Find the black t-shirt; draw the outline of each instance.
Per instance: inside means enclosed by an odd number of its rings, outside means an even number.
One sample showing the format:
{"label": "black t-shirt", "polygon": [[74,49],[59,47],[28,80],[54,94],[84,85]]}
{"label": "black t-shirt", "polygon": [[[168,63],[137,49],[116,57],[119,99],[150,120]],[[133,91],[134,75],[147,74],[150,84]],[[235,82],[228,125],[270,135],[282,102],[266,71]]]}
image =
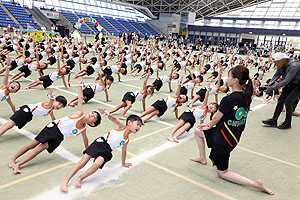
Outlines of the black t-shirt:
{"label": "black t-shirt", "polygon": [[217,144],[230,147],[235,147],[239,141],[242,133],[245,127],[246,120],[247,118],[248,112],[246,112],[242,106],[243,104],[242,98],[243,96],[243,92],[234,92],[227,96],[226,96],[221,100],[220,105],[219,111],[224,114],[223,115],[223,116],[216,126],[216,133],[214,136],[214,142]]}

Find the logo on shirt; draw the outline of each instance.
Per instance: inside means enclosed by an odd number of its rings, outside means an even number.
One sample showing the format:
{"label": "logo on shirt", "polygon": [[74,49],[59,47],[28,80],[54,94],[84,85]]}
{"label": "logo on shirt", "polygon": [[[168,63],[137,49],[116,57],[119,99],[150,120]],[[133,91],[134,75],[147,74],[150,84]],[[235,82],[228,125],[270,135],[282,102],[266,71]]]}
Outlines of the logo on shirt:
{"label": "logo on shirt", "polygon": [[245,111],[243,107],[240,107],[236,112],[235,116],[237,120],[239,120],[243,117],[247,117],[248,113],[248,112]]}
{"label": "logo on shirt", "polygon": [[123,141],[122,141],[120,142],[120,146],[122,146],[126,143]]}
{"label": "logo on shirt", "polygon": [[2,101],[6,100],[7,98],[8,97],[4,96],[2,97]]}
{"label": "logo on shirt", "polygon": [[72,131],[72,135],[73,133],[74,135],[78,133],[78,130],[77,129],[73,129]]}

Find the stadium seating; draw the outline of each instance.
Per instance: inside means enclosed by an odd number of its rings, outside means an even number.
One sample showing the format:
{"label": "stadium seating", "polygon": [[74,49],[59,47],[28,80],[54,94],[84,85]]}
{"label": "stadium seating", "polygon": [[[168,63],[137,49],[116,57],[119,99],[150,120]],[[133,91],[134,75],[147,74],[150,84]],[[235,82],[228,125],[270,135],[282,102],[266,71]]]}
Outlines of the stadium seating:
{"label": "stadium seating", "polygon": [[138,33],[141,37],[144,37],[144,35],[129,23],[126,21],[122,19],[117,19],[118,23],[119,22],[129,30],[129,31]]}
{"label": "stadium seating", "polygon": [[143,22],[138,22],[138,23],[150,32],[155,35],[158,33],[150,27],[147,23]]}
{"label": "stadium seating", "polygon": [[96,19],[101,26],[105,29],[112,35],[113,35],[117,36],[119,33],[119,31],[104,19],[104,18],[99,15],[93,15],[92,17]]}
{"label": "stadium seating", "polygon": [[0,26],[5,27],[7,27],[9,24],[11,27],[15,27],[18,28],[19,27],[10,17],[2,8],[1,6],[0,8]]}
{"label": "stadium seating", "polygon": [[148,37],[151,33],[151,32],[147,30],[138,23],[135,21],[129,20],[130,23],[137,29],[145,35],[147,32]]}
{"label": "stadium seating", "polygon": [[24,8],[17,4],[12,4],[14,3],[10,2],[3,1],[2,3],[5,7],[17,20],[23,27],[23,28],[27,28],[27,24],[28,24],[38,30],[40,30],[41,27],[37,24],[31,16],[29,16],[29,15]]}
{"label": "stadium seating", "polygon": [[116,20],[115,19],[111,17],[105,16],[105,19],[110,23],[116,28],[120,31],[120,29],[123,33],[124,32],[128,33],[129,31],[122,25]]}

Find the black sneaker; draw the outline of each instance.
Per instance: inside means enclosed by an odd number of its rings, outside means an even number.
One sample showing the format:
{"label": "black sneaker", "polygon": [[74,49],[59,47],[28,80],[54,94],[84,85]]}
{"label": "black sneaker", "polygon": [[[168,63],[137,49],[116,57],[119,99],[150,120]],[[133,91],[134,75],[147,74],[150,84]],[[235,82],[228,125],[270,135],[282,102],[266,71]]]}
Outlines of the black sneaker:
{"label": "black sneaker", "polygon": [[268,120],[263,120],[262,123],[267,126],[272,127],[277,127],[277,121],[276,121],[273,119],[266,119]]}
{"label": "black sneaker", "polygon": [[283,123],[276,128],[284,130],[286,129],[290,129],[291,127],[292,126],[285,123]]}

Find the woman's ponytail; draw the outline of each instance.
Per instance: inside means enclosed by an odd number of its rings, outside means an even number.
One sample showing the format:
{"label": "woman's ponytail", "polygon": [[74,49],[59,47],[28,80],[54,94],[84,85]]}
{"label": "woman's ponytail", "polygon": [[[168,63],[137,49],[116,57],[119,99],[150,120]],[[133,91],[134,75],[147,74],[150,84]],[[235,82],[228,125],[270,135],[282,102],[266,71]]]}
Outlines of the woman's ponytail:
{"label": "woman's ponytail", "polygon": [[253,89],[252,79],[251,81],[250,77],[246,82],[243,88],[243,107],[247,113],[250,109],[250,105],[252,101]]}

